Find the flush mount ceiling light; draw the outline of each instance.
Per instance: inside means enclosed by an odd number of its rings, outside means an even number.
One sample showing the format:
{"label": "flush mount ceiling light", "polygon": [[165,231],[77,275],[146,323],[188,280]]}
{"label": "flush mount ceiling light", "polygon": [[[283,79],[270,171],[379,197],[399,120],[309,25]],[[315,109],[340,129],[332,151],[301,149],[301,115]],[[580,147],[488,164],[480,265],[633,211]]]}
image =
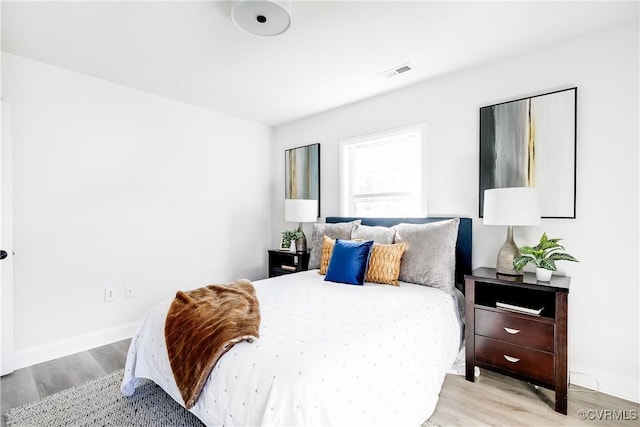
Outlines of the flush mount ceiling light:
{"label": "flush mount ceiling light", "polygon": [[290,4],[290,0],[285,1],[271,0],[232,0],[232,9],[231,14],[233,22],[240,28],[249,33],[262,36],[275,36],[283,33],[289,28],[291,21]]}

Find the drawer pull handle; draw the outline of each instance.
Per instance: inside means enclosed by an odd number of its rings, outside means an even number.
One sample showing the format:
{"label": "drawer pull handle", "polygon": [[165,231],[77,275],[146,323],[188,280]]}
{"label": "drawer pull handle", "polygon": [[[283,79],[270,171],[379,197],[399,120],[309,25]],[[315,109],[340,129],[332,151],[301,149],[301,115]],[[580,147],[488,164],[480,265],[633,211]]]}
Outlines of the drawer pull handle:
{"label": "drawer pull handle", "polygon": [[509,328],[507,327],[502,328],[508,333],[511,334],[516,334],[520,332],[520,330],[516,329]]}
{"label": "drawer pull handle", "polygon": [[518,358],[513,357],[505,355],[502,356],[506,359],[506,360],[510,362],[515,363],[521,360]]}

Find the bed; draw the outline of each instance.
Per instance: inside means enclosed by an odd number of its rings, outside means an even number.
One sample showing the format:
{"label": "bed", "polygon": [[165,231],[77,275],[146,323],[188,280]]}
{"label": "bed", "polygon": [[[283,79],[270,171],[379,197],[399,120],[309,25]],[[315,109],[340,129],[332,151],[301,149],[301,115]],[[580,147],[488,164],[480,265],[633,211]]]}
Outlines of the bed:
{"label": "bed", "polygon": [[[462,344],[461,288],[463,275],[471,271],[471,220],[466,218],[412,218],[390,219],[327,217],[325,225],[314,226],[313,248],[310,270],[253,282],[260,307],[260,338],[252,342],[238,342],[219,358],[207,380],[197,401],[189,410],[207,425],[324,425],[420,425],[433,413],[446,372],[455,362]],[[314,263],[314,256],[318,257],[318,242],[330,227],[351,227],[351,238],[358,230],[380,231],[380,227],[405,226],[405,246],[409,244],[411,227],[438,227],[452,222],[456,224],[452,248],[445,250],[455,259],[452,273],[454,288],[446,289],[401,281],[395,286],[370,282],[355,286],[326,280]],[[125,396],[132,395],[141,380],[151,379],[184,407],[184,402],[172,373],[164,337],[164,323],[171,301],[164,301],[148,312],[132,340],[128,354],[121,389]],[[413,257],[419,244],[413,242]],[[403,257],[410,260],[408,248]]]}

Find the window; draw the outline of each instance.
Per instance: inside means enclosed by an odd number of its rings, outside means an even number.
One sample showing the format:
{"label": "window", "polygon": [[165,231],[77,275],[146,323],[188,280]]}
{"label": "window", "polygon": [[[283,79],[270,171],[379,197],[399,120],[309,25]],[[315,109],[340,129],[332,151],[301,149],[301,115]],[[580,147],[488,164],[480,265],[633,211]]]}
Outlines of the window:
{"label": "window", "polygon": [[344,216],[374,217],[421,216],[421,127],[412,127],[341,141],[341,211]]}

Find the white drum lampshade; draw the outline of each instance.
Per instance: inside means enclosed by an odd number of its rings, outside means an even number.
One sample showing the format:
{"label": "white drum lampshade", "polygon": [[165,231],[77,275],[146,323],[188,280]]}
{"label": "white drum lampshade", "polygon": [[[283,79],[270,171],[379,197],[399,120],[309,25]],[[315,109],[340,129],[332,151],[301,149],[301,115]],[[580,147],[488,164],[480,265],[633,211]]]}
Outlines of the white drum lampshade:
{"label": "white drum lampshade", "polygon": [[527,226],[541,224],[539,193],[537,189],[532,187],[513,187],[511,188],[499,188],[486,190],[484,194],[483,219],[483,225],[507,225],[508,227],[506,239],[497,256],[496,272],[503,275],[516,276],[521,276],[522,272],[516,271],[513,266],[513,259],[520,256],[520,252],[513,239],[513,226]]}

